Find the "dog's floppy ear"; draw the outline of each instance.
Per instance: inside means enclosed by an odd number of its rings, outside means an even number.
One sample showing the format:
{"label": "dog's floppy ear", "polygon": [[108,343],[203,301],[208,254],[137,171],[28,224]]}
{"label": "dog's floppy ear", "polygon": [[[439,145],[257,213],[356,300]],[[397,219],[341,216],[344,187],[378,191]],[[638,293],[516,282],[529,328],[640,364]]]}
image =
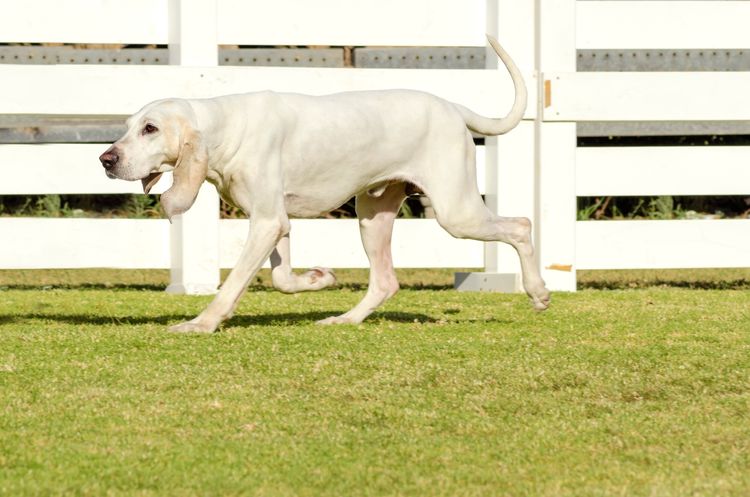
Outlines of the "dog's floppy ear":
{"label": "dog's floppy ear", "polygon": [[182,134],[182,140],[173,172],[173,185],[161,195],[161,203],[170,222],[174,216],[184,213],[193,205],[199,190],[207,175],[208,163],[208,158],[199,133],[187,125]]}

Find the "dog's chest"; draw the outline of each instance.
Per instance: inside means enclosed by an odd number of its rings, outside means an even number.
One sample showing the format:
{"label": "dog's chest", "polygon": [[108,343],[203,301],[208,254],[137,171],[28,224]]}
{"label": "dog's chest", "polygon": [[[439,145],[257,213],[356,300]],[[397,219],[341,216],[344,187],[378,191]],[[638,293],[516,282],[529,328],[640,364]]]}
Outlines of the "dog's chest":
{"label": "dog's chest", "polygon": [[237,206],[236,202],[232,198],[228,186],[230,182],[224,180],[223,176],[215,171],[209,169],[207,173],[206,180],[210,183],[214,185],[222,198],[226,201],[232,205]]}

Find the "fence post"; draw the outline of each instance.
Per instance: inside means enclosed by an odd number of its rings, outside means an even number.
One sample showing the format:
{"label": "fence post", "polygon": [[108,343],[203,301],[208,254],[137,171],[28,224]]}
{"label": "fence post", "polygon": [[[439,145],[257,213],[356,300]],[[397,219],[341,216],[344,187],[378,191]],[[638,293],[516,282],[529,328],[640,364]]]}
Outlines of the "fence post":
{"label": "fence post", "polygon": [[576,123],[544,122],[545,109],[555,97],[555,81],[546,80],[545,71],[574,72],[576,68],[575,10],[577,0],[537,0],[537,65],[539,102],[536,121],[538,214],[536,226],[539,259],[543,278],[551,290],[576,291],[575,235],[576,223],[575,162],[576,156]]}
{"label": "fence post", "polygon": [[[485,201],[489,209],[498,215],[515,217],[522,216],[535,220],[535,185],[534,181],[535,163],[535,132],[534,121],[524,121],[507,135],[485,138],[485,164],[486,184]],[[511,55],[523,74],[529,95],[529,103],[532,107],[536,100],[536,82],[528,77],[534,73],[535,48],[534,25],[534,1],[502,0],[486,0],[486,32],[495,37]],[[456,273],[456,289],[461,290],[515,292],[522,291],[520,263],[517,254],[510,245],[497,242],[487,242],[484,246],[484,273]],[[507,73],[492,48],[487,45],[486,70],[500,70]]]}
{"label": "fence post", "polygon": [[[219,198],[215,188],[209,184],[204,183],[194,204],[188,212],[174,218],[170,229],[171,251],[171,261],[170,284],[166,291],[172,293],[201,294],[215,293],[219,283]],[[169,0],[169,62],[174,65],[203,66],[218,66],[217,19],[217,0]]]}

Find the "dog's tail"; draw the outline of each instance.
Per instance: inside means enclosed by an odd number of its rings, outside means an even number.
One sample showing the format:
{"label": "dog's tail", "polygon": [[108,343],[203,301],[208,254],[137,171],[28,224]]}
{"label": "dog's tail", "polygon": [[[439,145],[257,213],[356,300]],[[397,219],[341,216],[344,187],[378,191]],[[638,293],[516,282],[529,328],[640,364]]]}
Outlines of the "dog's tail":
{"label": "dog's tail", "polygon": [[510,56],[500,45],[496,39],[487,34],[488,41],[509,72],[513,82],[515,91],[515,97],[513,105],[508,114],[502,118],[488,118],[475,113],[467,108],[457,104],[456,106],[470,130],[478,134],[488,136],[501,135],[513,129],[522,119],[526,109],[527,101],[527,90],[520,71]]}

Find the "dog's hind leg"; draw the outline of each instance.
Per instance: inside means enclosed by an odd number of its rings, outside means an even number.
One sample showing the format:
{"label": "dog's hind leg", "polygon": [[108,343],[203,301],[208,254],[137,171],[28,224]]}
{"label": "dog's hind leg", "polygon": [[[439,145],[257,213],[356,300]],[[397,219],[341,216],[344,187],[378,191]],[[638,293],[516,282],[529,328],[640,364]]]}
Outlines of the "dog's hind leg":
{"label": "dog's hind leg", "polygon": [[[497,216],[487,208],[481,198],[476,182],[474,146],[468,134],[463,157],[443,157],[436,166],[437,174],[425,177],[423,185],[425,192],[429,196],[439,224],[456,238],[466,238],[484,241],[497,241],[507,243],[514,247],[520,259],[524,289],[531,299],[536,310],[544,310],[549,306],[550,295],[541,276],[535,257],[531,237],[531,221],[526,218]],[[464,168],[457,167],[456,163],[461,164],[462,159]]]}
{"label": "dog's hind leg", "polygon": [[405,197],[405,183],[396,183],[390,185],[376,196],[369,193],[360,194],[356,198],[356,209],[359,220],[361,239],[370,264],[369,286],[366,294],[360,302],[349,311],[339,316],[335,316],[319,321],[320,324],[360,323],[377,308],[398,291],[399,285],[394,271],[391,250],[391,240],[394,220]]}
{"label": "dog's hind leg", "polygon": [[336,278],[332,270],[328,268],[316,267],[300,275],[295,274],[292,270],[290,262],[290,243],[289,234],[286,234],[279,242],[270,257],[270,261],[272,269],[272,281],[275,288],[284,293],[293,293],[318,290],[336,284]]}
{"label": "dog's hind leg", "polygon": [[534,255],[534,250],[531,239],[531,222],[528,218],[508,217],[501,217],[493,214],[480,202],[475,206],[469,206],[475,202],[467,202],[463,207],[441,215],[438,206],[433,202],[439,223],[450,233],[457,238],[467,238],[484,241],[497,241],[507,243],[514,247],[519,257],[521,265],[523,287],[530,298],[536,310],[544,310],[549,306],[550,295],[540,274]]}

